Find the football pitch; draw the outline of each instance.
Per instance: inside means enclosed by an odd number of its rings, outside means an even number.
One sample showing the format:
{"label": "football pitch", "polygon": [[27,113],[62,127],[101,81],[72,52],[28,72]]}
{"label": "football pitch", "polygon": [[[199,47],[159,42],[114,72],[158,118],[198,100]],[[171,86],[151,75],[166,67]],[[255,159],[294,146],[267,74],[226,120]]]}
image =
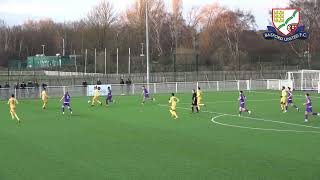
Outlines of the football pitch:
{"label": "football pitch", "polygon": [[[6,102],[1,100],[0,109],[0,180],[81,180],[172,179],[180,179],[255,180],[259,179],[286,180],[313,180],[320,179],[320,117],[311,117],[309,123],[304,123],[304,105],[305,99],[302,92],[294,92],[294,102],[302,109],[298,113],[294,108],[290,108],[288,113],[282,113],[279,106],[280,92],[276,91],[254,91],[246,92],[247,100],[247,107],[254,112],[250,115],[244,113],[242,117],[238,117],[238,92],[204,92],[204,102],[207,106],[202,108],[202,113],[191,114],[191,94],[176,94],[180,100],[177,111],[179,116],[179,120],[174,120],[170,117],[168,101],[169,94],[155,95],[156,102],[151,102],[141,105],[142,96],[117,96],[113,98],[117,101],[108,107],[102,106],[89,107],[86,97],[70,99],[74,112],[71,116],[67,110],[64,116],[61,112],[61,104],[58,99],[50,99],[47,110],[41,110],[41,100],[20,100],[16,110],[23,122],[19,125],[11,120]],[[311,94],[314,112],[320,112],[320,100],[315,93]]]}

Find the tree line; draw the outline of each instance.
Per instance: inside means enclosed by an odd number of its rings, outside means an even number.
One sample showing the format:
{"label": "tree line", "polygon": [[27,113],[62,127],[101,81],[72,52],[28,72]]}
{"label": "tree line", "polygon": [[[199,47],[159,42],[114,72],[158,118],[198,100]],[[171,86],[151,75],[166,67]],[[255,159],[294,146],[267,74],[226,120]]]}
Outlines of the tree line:
{"label": "tree line", "polygon": [[[303,68],[311,68],[315,66],[319,57],[320,23],[320,4],[315,1],[291,0],[288,7],[300,7],[302,11],[301,22],[306,27],[306,31],[310,33],[310,38],[304,41],[300,40],[288,43],[284,43],[273,40],[269,41],[264,39],[262,33],[266,31],[257,30],[255,18],[250,12],[239,10],[232,10],[215,3],[193,8],[183,17],[182,0],[172,0],[172,9],[167,9],[163,0],[148,0],[149,12],[150,52],[151,61],[162,71],[169,70],[175,64],[182,64],[194,66],[199,65],[217,70],[250,70],[269,65],[279,66],[286,65],[297,65]],[[27,57],[42,53],[42,45],[45,44],[45,55],[62,54],[63,48],[62,39],[65,43],[65,55],[79,54],[83,55],[86,49],[102,52],[107,49],[108,57],[114,57],[118,47],[119,54],[124,56],[130,47],[132,56],[139,58],[145,47],[145,15],[145,0],[136,0],[125,12],[117,13],[113,5],[107,0],[103,0],[93,7],[86,17],[77,21],[61,23],[55,22],[51,19],[44,19],[37,21],[29,20],[20,25],[8,26],[5,21],[0,19],[0,66],[6,66],[13,60],[23,60]],[[120,64],[125,63],[125,59],[120,59]],[[164,70],[163,67],[171,67]],[[94,63],[90,60],[89,64]]]}

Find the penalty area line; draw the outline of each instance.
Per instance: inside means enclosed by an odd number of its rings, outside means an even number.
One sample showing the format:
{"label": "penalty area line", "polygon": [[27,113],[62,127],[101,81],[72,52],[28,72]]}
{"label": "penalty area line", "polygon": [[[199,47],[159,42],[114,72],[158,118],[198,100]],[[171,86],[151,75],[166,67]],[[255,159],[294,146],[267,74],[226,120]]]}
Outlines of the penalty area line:
{"label": "penalty area line", "polygon": [[[230,100],[232,101],[209,101],[204,103],[207,104],[216,104],[231,103],[236,103],[240,101],[238,100],[232,100],[234,101]],[[246,102],[258,102],[273,101],[279,101],[280,103],[280,98],[276,98],[278,99],[262,99],[250,100],[246,100]],[[191,103],[178,103],[184,105],[190,104]],[[293,98],[296,99],[306,99],[304,98]]]}
{"label": "penalty area line", "polygon": [[[251,117],[247,116],[241,116],[239,117],[238,115],[222,113],[221,112],[207,111],[203,111],[201,112],[212,114],[216,114],[224,116],[229,116],[234,117],[247,119],[259,121],[270,122],[274,123],[283,124],[294,126],[310,128],[315,129],[320,129],[320,127],[311,126],[300,124],[291,123],[287,122],[272,120],[260,118]],[[177,107],[177,109],[190,110],[189,108],[179,107]],[[168,105],[158,104],[160,106],[164,107],[168,107]],[[307,131],[310,132],[312,131]],[[319,132],[320,134],[320,131]]]}
{"label": "penalty area line", "polygon": [[316,131],[306,131],[292,130],[280,129],[264,128],[251,127],[245,126],[234,125],[218,122],[215,120],[221,117],[225,116],[227,115],[219,115],[214,117],[211,119],[211,123],[212,121],[213,123],[218,125],[230,127],[244,129],[254,130],[269,131],[282,132],[286,132],[303,133],[315,133],[320,134],[320,132]]}

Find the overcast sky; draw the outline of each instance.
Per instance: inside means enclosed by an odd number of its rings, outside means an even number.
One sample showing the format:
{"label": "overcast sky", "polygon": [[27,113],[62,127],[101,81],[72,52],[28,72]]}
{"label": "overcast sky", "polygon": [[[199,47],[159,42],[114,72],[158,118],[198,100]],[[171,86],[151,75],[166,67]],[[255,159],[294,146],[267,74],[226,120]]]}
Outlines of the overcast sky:
{"label": "overcast sky", "polygon": [[[80,19],[86,16],[90,9],[102,0],[0,0],[0,18],[5,20],[7,24],[12,25],[20,24],[29,19],[51,18],[56,21],[60,22],[76,20]],[[271,19],[270,15],[267,12],[273,8],[280,7],[286,7],[289,0],[183,0],[184,12],[187,12],[191,7],[204,5],[217,2],[226,7],[233,9],[239,9],[249,11],[256,17],[256,21],[259,29],[265,29]],[[135,0],[108,0],[112,2],[115,8],[119,13],[125,10]],[[164,0],[169,9],[171,6],[171,0]]]}

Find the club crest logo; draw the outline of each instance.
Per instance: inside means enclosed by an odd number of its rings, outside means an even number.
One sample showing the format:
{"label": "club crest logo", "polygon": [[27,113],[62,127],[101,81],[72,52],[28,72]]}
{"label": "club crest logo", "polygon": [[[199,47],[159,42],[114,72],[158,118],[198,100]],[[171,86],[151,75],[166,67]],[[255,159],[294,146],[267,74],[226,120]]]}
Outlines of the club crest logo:
{"label": "club crest logo", "polygon": [[269,40],[274,39],[276,39],[283,42],[287,42],[292,41],[298,39],[307,39],[310,35],[306,32],[304,32],[304,26],[299,26],[300,20],[300,9],[298,8],[275,8],[273,9],[272,10],[272,20],[273,26],[267,26],[268,30],[268,31],[263,34],[264,38]]}

